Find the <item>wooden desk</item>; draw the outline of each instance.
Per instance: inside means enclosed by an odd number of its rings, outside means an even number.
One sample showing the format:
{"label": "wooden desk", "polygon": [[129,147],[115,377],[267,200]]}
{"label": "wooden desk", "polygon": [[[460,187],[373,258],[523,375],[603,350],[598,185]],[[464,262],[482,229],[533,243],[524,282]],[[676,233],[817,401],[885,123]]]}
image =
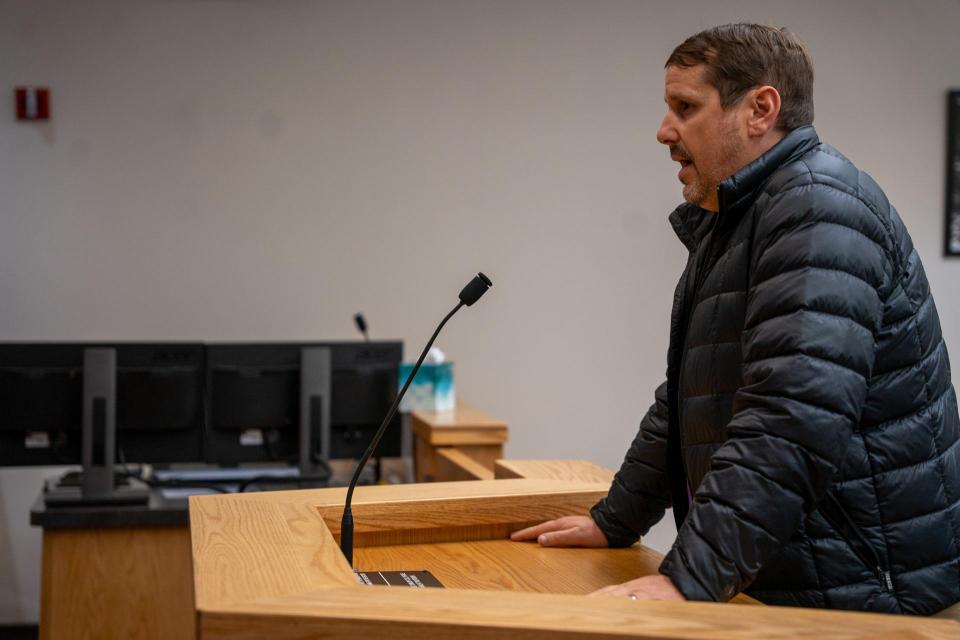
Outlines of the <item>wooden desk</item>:
{"label": "wooden desk", "polygon": [[508,438],[508,429],[505,423],[460,401],[453,412],[414,411],[411,415],[411,426],[414,438],[417,482],[481,479],[491,479],[495,461],[504,457],[504,445]]}
{"label": "wooden desk", "polygon": [[[336,545],[343,489],[332,489],[191,498],[190,507],[198,630],[201,638],[418,638],[469,640],[510,637],[532,640],[562,638],[781,638],[786,637],[863,638],[960,638],[960,626],[956,622],[896,616],[724,604],[631,601],[617,598],[586,598],[581,595],[599,586],[655,570],[658,559],[640,545],[626,550],[543,549],[532,543],[513,543],[503,539],[509,530],[550,517],[583,512],[606,492],[608,483],[543,479],[509,479],[358,488],[355,498],[355,558],[365,569],[429,569],[447,584],[445,590],[360,586]],[[572,469],[550,464],[540,467],[568,474]]]}
{"label": "wooden desk", "polygon": [[105,506],[46,509],[41,494],[31,512],[31,524],[43,527],[40,622],[40,637],[46,639],[85,638],[193,638],[195,633],[189,536],[186,500],[166,500],[157,492],[152,492],[149,504],[140,506]]}
{"label": "wooden desk", "polygon": [[[46,509],[41,496],[31,511],[31,524],[44,528],[41,576],[40,638],[171,638],[191,640],[196,631],[191,558],[186,499],[166,500],[154,489],[148,505],[131,507],[117,506]],[[493,458],[502,456],[506,424],[464,404],[454,415],[422,413],[413,423],[419,425],[421,437],[425,438],[421,451],[433,462],[439,459],[443,477],[462,479],[493,479]],[[331,461],[337,481],[347,482],[352,472],[352,461]],[[451,447],[450,443],[463,444],[464,450]]]}
{"label": "wooden desk", "polygon": [[[196,629],[187,498],[165,499],[159,489],[152,489],[147,504],[130,506],[108,505],[60,508],[46,508],[41,493],[31,509],[31,525],[43,527],[40,617],[40,637],[44,639],[84,638],[109,639],[193,639]],[[353,461],[332,461],[336,480],[350,477]]]}

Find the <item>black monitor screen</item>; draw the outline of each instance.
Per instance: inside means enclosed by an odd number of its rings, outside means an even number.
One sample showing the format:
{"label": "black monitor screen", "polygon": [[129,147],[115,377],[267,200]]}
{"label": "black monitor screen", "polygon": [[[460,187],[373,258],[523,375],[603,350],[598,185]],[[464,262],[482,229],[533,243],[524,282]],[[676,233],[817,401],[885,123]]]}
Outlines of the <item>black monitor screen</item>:
{"label": "black monitor screen", "polygon": [[[401,342],[336,342],[332,343],[267,343],[216,345],[173,343],[137,343],[0,344],[0,466],[79,464],[81,460],[83,381],[83,354],[85,348],[112,348],[116,350],[116,407],[118,460],[130,463],[206,462],[225,465],[253,462],[296,462],[299,444],[300,402],[300,359],[303,348],[328,348],[331,356],[331,398],[320,401],[330,403],[330,451],[321,454],[333,458],[357,458],[364,451],[397,393],[398,368],[403,355]],[[378,446],[377,456],[400,456],[402,438],[397,417]]]}
{"label": "black monitor screen", "polygon": [[217,367],[211,371],[211,387],[216,390],[211,407],[213,423],[224,429],[248,429],[295,428],[298,417],[297,404],[299,396],[299,372],[295,367],[279,368],[231,368]]}
{"label": "black monitor screen", "polygon": [[203,461],[204,381],[204,347],[200,344],[158,343],[154,344],[117,344],[117,432],[118,452],[126,462],[166,463]]}
{"label": "black monitor screen", "polygon": [[[329,348],[331,355],[331,449],[325,457],[338,458],[360,457],[396,396],[398,370],[402,355],[402,344],[398,342],[335,342],[331,343],[260,343],[207,345],[207,361],[209,397],[208,460],[225,465],[255,462],[296,462],[299,444],[300,404],[300,366],[302,350],[306,348]],[[381,441],[377,455],[401,456],[401,436],[398,418]]]}
{"label": "black monitor screen", "polygon": [[1,344],[0,349],[0,466],[80,464],[80,454],[82,414],[83,354],[79,345],[27,344]]}
{"label": "black monitor screen", "polygon": [[0,466],[80,464],[83,388],[83,356],[85,348],[112,348],[116,350],[117,424],[118,453],[125,461],[158,463],[202,461],[204,358],[203,345],[172,343],[136,344],[73,343],[72,344],[0,344]]}

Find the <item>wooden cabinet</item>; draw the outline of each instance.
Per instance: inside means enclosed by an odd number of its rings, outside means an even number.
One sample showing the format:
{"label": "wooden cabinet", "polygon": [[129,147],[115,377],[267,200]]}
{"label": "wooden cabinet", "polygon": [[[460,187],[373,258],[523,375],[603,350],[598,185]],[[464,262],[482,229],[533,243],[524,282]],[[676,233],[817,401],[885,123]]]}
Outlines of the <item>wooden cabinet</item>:
{"label": "wooden cabinet", "polygon": [[411,425],[414,439],[417,482],[477,479],[492,479],[495,461],[504,457],[504,446],[508,438],[508,427],[504,422],[463,403],[459,403],[453,412],[414,411],[411,415]]}

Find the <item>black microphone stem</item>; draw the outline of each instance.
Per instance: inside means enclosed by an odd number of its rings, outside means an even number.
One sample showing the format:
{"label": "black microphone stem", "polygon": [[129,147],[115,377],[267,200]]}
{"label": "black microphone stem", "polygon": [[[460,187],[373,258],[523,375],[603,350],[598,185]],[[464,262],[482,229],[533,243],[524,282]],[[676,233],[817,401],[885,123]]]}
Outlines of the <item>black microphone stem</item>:
{"label": "black microphone stem", "polygon": [[361,471],[374,452],[386,429],[393,418],[409,386],[415,377],[426,356],[447,321],[465,304],[462,300],[445,316],[436,329],[413,368],[366,451],[356,465],[346,496],[344,512],[341,523],[341,551],[352,568],[353,533],[353,521],[351,507],[353,493],[359,479]]}

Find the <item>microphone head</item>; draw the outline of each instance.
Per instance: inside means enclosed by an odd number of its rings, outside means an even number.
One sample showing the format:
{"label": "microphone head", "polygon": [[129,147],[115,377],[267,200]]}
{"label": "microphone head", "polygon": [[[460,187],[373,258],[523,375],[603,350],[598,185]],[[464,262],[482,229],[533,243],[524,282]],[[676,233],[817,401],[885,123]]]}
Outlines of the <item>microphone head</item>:
{"label": "microphone head", "polygon": [[460,300],[465,306],[470,306],[478,300],[492,285],[492,281],[480,271],[461,291],[459,295]]}
{"label": "microphone head", "polygon": [[361,333],[366,334],[367,330],[367,327],[365,319],[362,313],[356,313],[354,316],[354,321],[356,326]]}

